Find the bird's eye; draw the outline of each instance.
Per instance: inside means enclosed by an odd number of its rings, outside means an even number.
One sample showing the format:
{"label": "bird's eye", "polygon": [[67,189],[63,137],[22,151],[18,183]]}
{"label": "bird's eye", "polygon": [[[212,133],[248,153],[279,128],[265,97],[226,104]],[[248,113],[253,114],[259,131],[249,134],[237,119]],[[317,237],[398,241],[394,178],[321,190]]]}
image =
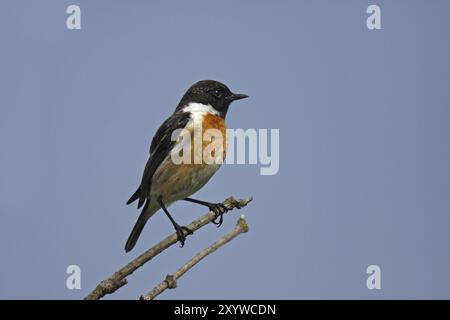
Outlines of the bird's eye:
{"label": "bird's eye", "polygon": [[221,98],[222,96],[222,92],[218,90],[216,90],[215,89],[214,94],[217,98]]}

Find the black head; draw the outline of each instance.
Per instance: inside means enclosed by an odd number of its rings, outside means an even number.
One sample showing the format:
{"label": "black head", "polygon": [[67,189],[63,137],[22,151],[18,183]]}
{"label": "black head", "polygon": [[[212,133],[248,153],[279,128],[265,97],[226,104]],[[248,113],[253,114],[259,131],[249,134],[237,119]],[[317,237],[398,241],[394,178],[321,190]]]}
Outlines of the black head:
{"label": "black head", "polygon": [[187,91],[181,100],[177,108],[182,108],[188,104],[193,102],[208,105],[210,105],[221,114],[221,116],[225,117],[231,103],[236,100],[247,98],[248,96],[244,94],[238,94],[231,92],[227,86],[217,81],[211,80],[202,80],[192,85]]}

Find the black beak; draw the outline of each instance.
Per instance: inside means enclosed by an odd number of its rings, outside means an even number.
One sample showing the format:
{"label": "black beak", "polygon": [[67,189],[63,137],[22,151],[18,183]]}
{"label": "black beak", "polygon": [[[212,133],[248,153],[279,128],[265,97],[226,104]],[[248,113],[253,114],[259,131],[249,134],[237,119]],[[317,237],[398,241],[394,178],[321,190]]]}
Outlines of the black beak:
{"label": "black beak", "polygon": [[228,95],[228,100],[232,101],[248,98],[248,95],[244,94],[240,94],[232,93],[229,97]]}

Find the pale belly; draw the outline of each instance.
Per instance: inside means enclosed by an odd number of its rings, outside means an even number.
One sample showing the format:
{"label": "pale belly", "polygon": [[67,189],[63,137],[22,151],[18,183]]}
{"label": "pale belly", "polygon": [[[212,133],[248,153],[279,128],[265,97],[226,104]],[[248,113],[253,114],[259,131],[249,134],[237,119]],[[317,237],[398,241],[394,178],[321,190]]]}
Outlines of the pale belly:
{"label": "pale belly", "polygon": [[191,195],[196,192],[204,186],[216,172],[220,168],[220,164],[174,164],[169,156],[160,166],[155,173],[152,180],[151,197],[155,199],[162,198],[163,202],[167,205],[175,201],[183,199]]}

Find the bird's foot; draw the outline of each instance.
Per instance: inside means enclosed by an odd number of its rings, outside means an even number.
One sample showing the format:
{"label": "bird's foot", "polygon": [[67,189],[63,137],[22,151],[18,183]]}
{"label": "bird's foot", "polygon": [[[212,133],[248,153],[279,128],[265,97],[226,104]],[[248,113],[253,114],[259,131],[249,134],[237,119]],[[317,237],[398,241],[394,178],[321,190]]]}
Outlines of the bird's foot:
{"label": "bird's foot", "polygon": [[[186,239],[186,236],[187,235],[189,235],[193,234],[193,231],[187,227],[185,226],[181,226],[177,224],[178,225],[174,225],[176,231],[177,237],[177,241],[180,241],[181,247],[183,247]],[[185,231],[186,233],[186,235],[185,236]]]}
{"label": "bird's foot", "polygon": [[222,203],[213,203],[208,206],[208,207],[210,211],[214,212],[215,216],[212,222],[213,223],[217,225],[217,227],[220,227],[222,225],[223,221],[223,214],[227,212],[228,210],[226,206]]}

